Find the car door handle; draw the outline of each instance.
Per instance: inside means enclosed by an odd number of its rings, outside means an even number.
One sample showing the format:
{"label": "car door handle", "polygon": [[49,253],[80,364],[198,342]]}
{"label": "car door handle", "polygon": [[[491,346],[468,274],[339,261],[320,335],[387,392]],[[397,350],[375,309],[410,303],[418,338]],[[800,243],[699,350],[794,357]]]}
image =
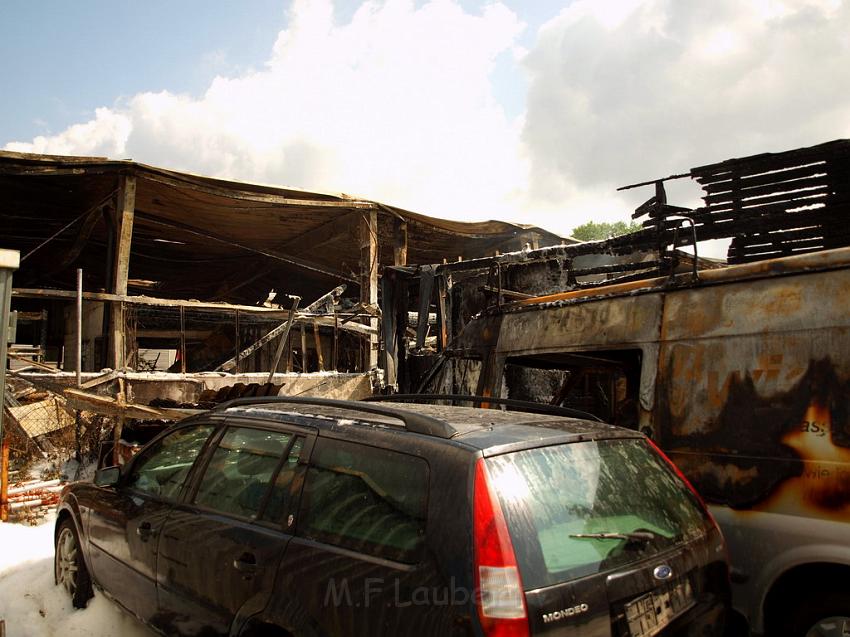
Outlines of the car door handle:
{"label": "car door handle", "polygon": [[256,572],[259,567],[255,556],[251,553],[246,552],[233,561],[233,566],[236,570],[246,574],[252,574]]}
{"label": "car door handle", "polygon": [[147,540],[151,535],[153,531],[151,524],[148,522],[143,522],[136,528],[136,532],[139,537],[143,540]]}

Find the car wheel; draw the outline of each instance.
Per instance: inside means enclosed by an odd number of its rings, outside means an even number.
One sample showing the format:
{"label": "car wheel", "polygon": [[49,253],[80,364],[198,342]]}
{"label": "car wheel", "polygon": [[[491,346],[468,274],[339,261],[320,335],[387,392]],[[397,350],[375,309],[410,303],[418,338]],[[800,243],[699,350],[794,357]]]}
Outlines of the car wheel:
{"label": "car wheel", "polygon": [[797,637],[845,637],[850,635],[850,593],[827,593],[821,596],[808,598],[802,601],[791,619],[788,634]]}
{"label": "car wheel", "polygon": [[89,599],[93,596],[91,580],[82,556],[79,539],[73,521],[67,518],[60,525],[56,538],[54,566],[55,583],[63,587],[70,597],[74,608],[85,608]]}

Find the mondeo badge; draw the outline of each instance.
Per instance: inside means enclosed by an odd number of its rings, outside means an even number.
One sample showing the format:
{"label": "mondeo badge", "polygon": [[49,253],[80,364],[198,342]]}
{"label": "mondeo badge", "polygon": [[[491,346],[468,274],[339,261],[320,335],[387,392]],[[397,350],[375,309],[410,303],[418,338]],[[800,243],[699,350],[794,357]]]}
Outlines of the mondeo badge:
{"label": "mondeo badge", "polygon": [[587,612],[589,608],[588,604],[582,603],[575,606],[548,613],[542,615],[544,623],[548,623],[563,620]]}
{"label": "mondeo badge", "polygon": [[670,578],[673,574],[673,570],[670,566],[665,564],[666,565],[660,565],[655,568],[653,572],[654,577],[659,580],[666,580]]}

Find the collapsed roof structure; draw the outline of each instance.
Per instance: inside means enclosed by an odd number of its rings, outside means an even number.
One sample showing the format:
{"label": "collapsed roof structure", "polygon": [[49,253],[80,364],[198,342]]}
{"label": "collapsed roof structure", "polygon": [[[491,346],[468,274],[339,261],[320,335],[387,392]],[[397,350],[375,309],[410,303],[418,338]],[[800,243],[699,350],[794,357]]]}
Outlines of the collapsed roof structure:
{"label": "collapsed roof structure", "polygon": [[[376,304],[378,270],[385,265],[474,258],[531,244],[535,246],[561,243],[564,239],[539,228],[499,222],[466,223],[432,218],[361,198],[234,182],[171,171],[129,161],[116,161],[94,157],[64,157],[0,152],[0,223],[5,247],[21,250],[22,266],[16,277],[16,298],[69,299],[75,286],[75,268],[82,268],[87,299],[110,302],[114,311],[123,304],[154,305],[156,301],[129,298],[140,295],[160,299],[160,307],[173,306],[161,300],[188,299],[253,307],[273,290],[312,300],[344,284],[352,296],[367,306]],[[126,353],[113,333],[109,354],[88,365],[90,370],[125,367]],[[104,317],[104,336],[108,336],[110,324],[117,315]],[[241,307],[246,314],[277,308]]]}

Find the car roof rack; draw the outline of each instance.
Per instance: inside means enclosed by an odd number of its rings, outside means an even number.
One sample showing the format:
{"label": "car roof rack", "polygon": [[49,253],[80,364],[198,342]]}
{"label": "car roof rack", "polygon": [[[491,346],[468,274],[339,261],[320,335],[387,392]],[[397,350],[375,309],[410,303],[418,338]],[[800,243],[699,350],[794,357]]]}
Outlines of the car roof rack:
{"label": "car roof rack", "polygon": [[253,397],[237,398],[214,407],[211,411],[221,411],[232,407],[271,404],[290,404],[312,406],[320,406],[385,416],[400,420],[408,431],[442,438],[449,439],[458,433],[456,429],[443,420],[409,411],[385,406],[373,405],[358,401],[342,400],[308,397],[272,396],[270,397]]}
{"label": "car roof rack", "polygon": [[484,403],[513,407],[515,411],[520,411],[548,415],[562,416],[585,419],[604,423],[602,419],[591,413],[571,408],[528,401],[471,395],[449,394],[394,394],[392,395],[379,395],[366,397],[362,401],[369,402],[427,402],[435,400],[448,400],[462,402],[471,402],[479,406]]}

